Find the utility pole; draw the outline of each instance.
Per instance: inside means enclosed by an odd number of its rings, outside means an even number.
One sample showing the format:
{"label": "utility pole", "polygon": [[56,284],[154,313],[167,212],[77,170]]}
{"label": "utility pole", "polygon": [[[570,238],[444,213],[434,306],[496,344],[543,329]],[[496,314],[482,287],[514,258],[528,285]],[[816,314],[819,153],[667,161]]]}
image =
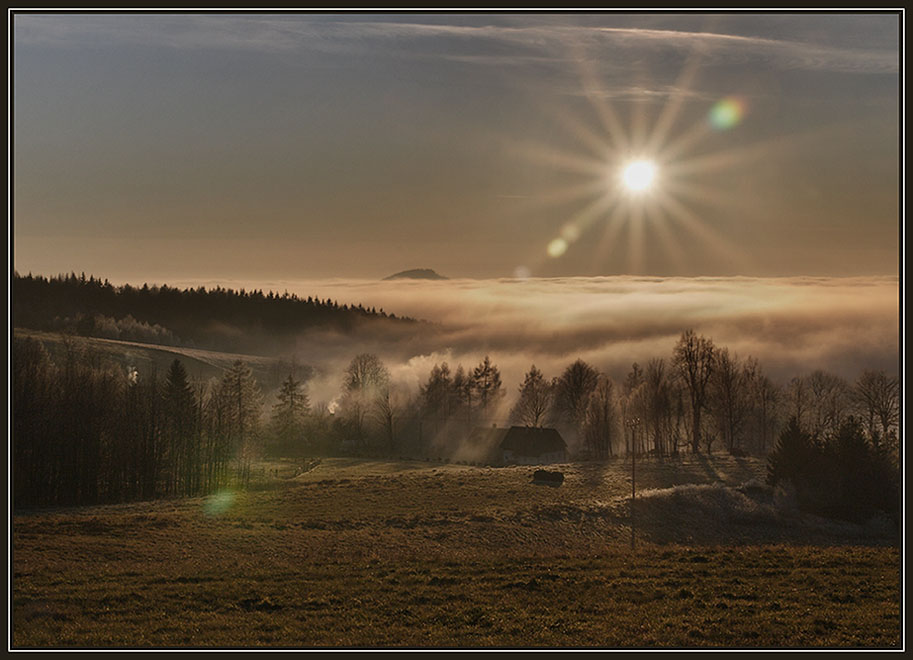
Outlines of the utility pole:
{"label": "utility pole", "polygon": [[635,513],[634,508],[636,492],[636,446],[635,444],[636,430],[640,423],[640,419],[636,416],[628,419],[628,425],[631,429],[632,434],[631,439],[632,477],[631,478],[632,488],[630,512],[631,538],[631,546],[632,552],[635,548]]}

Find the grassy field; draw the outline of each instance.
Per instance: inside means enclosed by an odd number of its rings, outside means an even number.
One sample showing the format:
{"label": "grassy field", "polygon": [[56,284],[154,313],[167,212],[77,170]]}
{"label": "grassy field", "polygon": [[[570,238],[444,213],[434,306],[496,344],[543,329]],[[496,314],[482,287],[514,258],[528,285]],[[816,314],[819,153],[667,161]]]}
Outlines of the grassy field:
{"label": "grassy field", "polygon": [[737,486],[763,477],[764,463],[756,460],[718,457],[638,464],[635,549],[631,550],[630,465],[625,463],[561,465],[567,479],[559,489],[531,484],[532,467],[493,468],[424,462],[324,459],[316,468],[297,476],[291,463],[269,464],[257,489],[202,498],[18,513],[13,526],[13,646],[18,647],[394,647],[746,647],[896,647],[900,642],[900,557],[896,536],[882,524],[860,526],[812,518],[775,505],[762,492]]}

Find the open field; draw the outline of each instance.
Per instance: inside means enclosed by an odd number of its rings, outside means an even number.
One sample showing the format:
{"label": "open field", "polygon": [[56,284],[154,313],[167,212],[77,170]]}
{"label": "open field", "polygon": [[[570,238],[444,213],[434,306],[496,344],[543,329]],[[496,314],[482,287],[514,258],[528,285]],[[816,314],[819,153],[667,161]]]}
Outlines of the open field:
{"label": "open field", "polygon": [[267,475],[254,490],[201,498],[80,508],[28,511],[15,515],[13,535],[13,645],[19,647],[351,646],[670,647],[713,646],[809,647],[888,647],[900,644],[900,557],[896,537],[883,525],[856,526],[805,516],[774,505],[762,492],[737,486],[763,477],[763,461],[717,457],[638,463],[637,546],[631,551],[629,463],[561,465],[566,481],[559,489],[530,484],[533,467],[492,468],[411,461],[324,459],[315,469],[296,476],[292,463],[263,465]]}

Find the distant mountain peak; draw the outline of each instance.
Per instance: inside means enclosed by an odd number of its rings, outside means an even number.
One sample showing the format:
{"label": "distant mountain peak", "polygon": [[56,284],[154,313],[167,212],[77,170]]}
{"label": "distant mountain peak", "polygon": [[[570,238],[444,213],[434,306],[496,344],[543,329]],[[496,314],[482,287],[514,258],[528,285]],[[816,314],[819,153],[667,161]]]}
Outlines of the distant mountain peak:
{"label": "distant mountain peak", "polygon": [[447,280],[448,278],[437,273],[431,269],[412,269],[399,272],[384,278],[384,280],[407,279]]}

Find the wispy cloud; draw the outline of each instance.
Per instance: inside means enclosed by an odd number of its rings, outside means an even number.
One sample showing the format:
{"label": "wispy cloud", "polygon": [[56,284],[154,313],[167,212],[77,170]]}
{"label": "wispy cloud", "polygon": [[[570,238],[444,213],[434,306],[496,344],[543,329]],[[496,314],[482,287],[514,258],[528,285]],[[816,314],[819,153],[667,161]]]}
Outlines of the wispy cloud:
{"label": "wispy cloud", "polygon": [[851,48],[799,41],[711,32],[621,27],[597,27],[560,24],[511,26],[434,24],[411,22],[346,20],[323,15],[317,21],[305,16],[155,15],[47,15],[18,15],[14,22],[15,43],[48,46],[127,44],[187,49],[237,49],[268,52],[303,51],[333,54],[376,53],[379,48],[389,55],[457,60],[478,65],[506,66],[566,60],[572,57],[569,46],[588,57],[599,58],[609,54],[645,53],[653,57],[674,53],[700,53],[712,63],[729,65],[761,61],[776,68],[818,70],[852,73],[893,73],[899,70],[899,50]]}

